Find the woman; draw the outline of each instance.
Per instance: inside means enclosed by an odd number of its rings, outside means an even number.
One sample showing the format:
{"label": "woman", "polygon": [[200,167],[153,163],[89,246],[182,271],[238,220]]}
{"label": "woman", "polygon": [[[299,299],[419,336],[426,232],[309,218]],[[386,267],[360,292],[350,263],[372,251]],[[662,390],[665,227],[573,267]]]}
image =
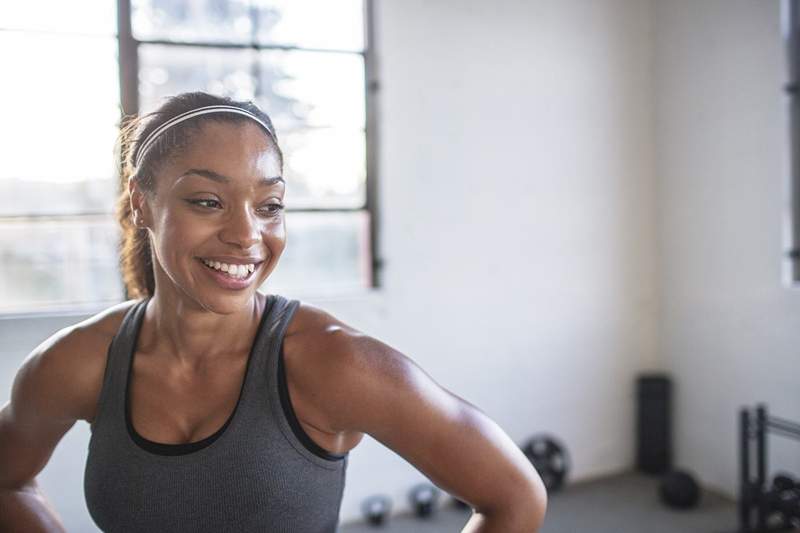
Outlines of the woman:
{"label": "woman", "polygon": [[124,190],[116,209],[123,230],[122,269],[129,294],[134,298],[54,334],[27,357],[14,380],[11,398],[0,413],[0,529],[14,531],[61,531],[61,523],[34,481],[60,439],[76,420],[87,420],[92,430],[84,484],[87,507],[100,529],[112,531],[336,531],[349,453],[367,432],[413,464],[440,487],[471,505],[475,511],[463,531],[535,532],[542,522],[547,499],[541,480],[512,440],[479,409],[439,386],[407,356],[349,326],[317,307],[257,290],[274,270],[286,244],[282,156],[270,118],[250,102],[239,102],[202,93],[187,93],[169,99],[155,112],[123,128]]}

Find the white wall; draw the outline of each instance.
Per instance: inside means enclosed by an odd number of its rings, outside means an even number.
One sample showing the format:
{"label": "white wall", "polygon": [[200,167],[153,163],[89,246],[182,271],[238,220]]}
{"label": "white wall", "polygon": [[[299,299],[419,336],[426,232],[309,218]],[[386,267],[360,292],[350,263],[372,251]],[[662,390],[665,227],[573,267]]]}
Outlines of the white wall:
{"label": "white wall", "polygon": [[[654,266],[655,244],[648,3],[639,1],[437,2],[419,1],[379,2],[377,34],[384,91],[382,95],[381,191],[387,287],[379,316],[361,301],[327,306],[416,359],[440,384],[482,408],[519,443],[538,430],[552,431],[569,443],[576,480],[629,467],[632,459],[632,381],[637,370],[656,365],[655,313],[657,308]],[[363,496],[385,491],[404,507],[406,490],[419,475],[369,439],[353,452],[342,517],[356,515]]]}
{"label": "white wall", "polygon": [[[676,443],[679,462],[696,470],[705,482],[732,495],[737,491],[737,453],[736,420],[738,407],[764,400],[774,414],[800,421],[800,381],[798,345],[800,338],[800,302],[797,291],[781,287],[781,217],[785,197],[782,190],[788,166],[786,122],[781,89],[785,80],[780,36],[779,1],[718,0],[654,2],[655,36],[656,122],[661,274],[660,338],[659,351],[676,380]],[[772,466],[800,472],[799,443],[773,437]]]}
{"label": "white wall", "polygon": [[[379,294],[336,300],[311,300],[412,357],[440,384],[483,409],[518,443],[537,431],[552,431],[566,442],[573,457],[573,479],[584,479],[631,467],[633,446],[633,379],[639,371],[658,367],[656,324],[658,300],[653,134],[652,29],[649,3],[635,0],[570,1],[386,1],[378,2],[376,34],[383,91],[381,95],[380,200],[386,287]],[[390,493],[399,509],[406,507],[406,490],[422,478],[408,463],[368,437],[352,453],[342,514],[344,520],[358,517],[361,499],[376,492]],[[60,447],[41,478],[56,507],[83,531],[87,519],[80,485],[89,427],[81,422]],[[53,321],[42,321],[40,327],[0,347],[1,376],[6,379],[32,347],[55,330]],[[0,338],[19,329],[18,323],[0,321]]]}

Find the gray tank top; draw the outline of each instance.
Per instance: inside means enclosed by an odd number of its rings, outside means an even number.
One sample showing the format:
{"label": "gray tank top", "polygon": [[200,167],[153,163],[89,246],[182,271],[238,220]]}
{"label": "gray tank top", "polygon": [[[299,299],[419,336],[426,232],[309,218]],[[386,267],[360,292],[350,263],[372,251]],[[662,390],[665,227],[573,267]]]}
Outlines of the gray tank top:
{"label": "gray tank top", "polygon": [[84,490],[88,510],[98,527],[107,532],[336,532],[349,454],[334,455],[317,446],[301,428],[289,401],[282,358],[283,336],[299,302],[270,293],[250,353],[238,401],[227,422],[214,434],[203,440],[186,444],[167,444],[150,441],[136,433],[130,421],[128,387],[133,360],[148,298],[139,301],[129,309],[111,343],[96,415],[92,425],[84,481]]}

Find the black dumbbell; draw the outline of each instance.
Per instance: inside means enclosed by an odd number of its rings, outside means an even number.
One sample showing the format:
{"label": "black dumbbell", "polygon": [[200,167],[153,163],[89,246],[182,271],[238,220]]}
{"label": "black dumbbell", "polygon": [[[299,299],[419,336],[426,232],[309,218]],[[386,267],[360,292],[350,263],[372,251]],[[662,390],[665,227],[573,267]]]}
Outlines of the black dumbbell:
{"label": "black dumbbell", "polygon": [[780,491],[776,500],[776,509],[786,518],[787,522],[793,519],[800,518],[800,489],[794,488]]}
{"label": "black dumbbell", "polygon": [[782,472],[774,476],[772,484],[772,490],[780,492],[780,491],[792,489],[796,488],[800,488],[800,485],[790,474]]}
{"label": "black dumbbell", "polygon": [[392,505],[392,501],[388,496],[382,495],[376,495],[366,498],[362,504],[361,510],[368,523],[374,526],[382,526],[387,519],[390,513]]}
{"label": "black dumbbell", "polygon": [[409,501],[417,517],[424,518],[428,517],[433,513],[440,491],[434,486],[427,483],[421,483],[413,487],[409,492]]}

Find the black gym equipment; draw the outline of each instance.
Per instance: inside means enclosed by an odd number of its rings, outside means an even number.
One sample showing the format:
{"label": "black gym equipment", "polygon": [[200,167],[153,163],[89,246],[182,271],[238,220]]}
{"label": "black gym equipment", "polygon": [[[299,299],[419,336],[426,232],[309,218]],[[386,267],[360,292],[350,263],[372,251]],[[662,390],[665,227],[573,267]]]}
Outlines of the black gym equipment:
{"label": "black gym equipment", "polygon": [[558,491],[564,485],[570,466],[569,456],[563,444],[553,436],[545,434],[541,434],[533,437],[522,446],[522,451],[537,471],[549,493]]}
{"label": "black gym equipment", "polygon": [[[776,531],[784,531],[792,527],[800,527],[800,484],[788,474],[780,473],[774,477],[771,486],[767,487],[767,437],[769,432],[795,440],[800,440],[800,424],[784,419],[768,416],[766,404],[759,404],[755,410],[755,416],[746,408],[742,408],[739,413],[740,473],[740,485],[738,506],[739,522],[738,533],[764,533]],[[756,466],[755,477],[751,471],[751,452],[755,453]],[[755,441],[755,449],[753,450],[751,441]]]}
{"label": "black gym equipment", "polygon": [[796,488],[800,488],[800,486],[796,480],[788,473],[782,472],[775,475],[773,479],[772,486],[772,490],[777,491],[789,490]]}
{"label": "black gym equipment", "polygon": [[672,427],[671,420],[672,386],[671,379],[665,374],[651,373],[640,375],[636,381],[636,466],[638,470],[646,474],[660,475],[670,472],[672,465]]}
{"label": "black gym equipment", "polygon": [[673,470],[662,477],[659,487],[659,494],[661,499],[667,506],[677,509],[689,509],[695,507],[699,502],[701,493],[699,485],[694,478],[689,472],[682,470]]}
{"label": "black gym equipment", "polygon": [[420,483],[411,488],[409,492],[409,502],[414,510],[415,515],[420,518],[426,518],[430,516],[436,508],[436,504],[440,494],[440,490],[431,484],[425,483]]}
{"label": "black gym equipment", "polygon": [[392,504],[392,500],[388,496],[382,495],[373,495],[364,500],[361,507],[362,513],[368,523],[374,526],[380,526],[385,523],[390,514]]}

